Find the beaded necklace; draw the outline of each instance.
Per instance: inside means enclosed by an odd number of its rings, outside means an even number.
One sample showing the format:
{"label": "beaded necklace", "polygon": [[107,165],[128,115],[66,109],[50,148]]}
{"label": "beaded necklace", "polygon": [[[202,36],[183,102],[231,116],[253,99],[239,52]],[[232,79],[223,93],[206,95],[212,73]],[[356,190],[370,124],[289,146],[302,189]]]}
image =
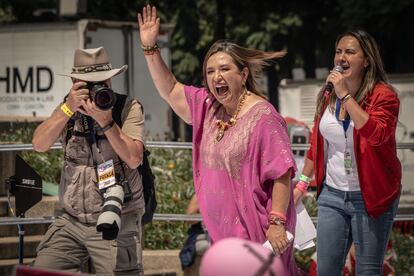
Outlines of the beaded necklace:
{"label": "beaded necklace", "polygon": [[215,139],[215,143],[218,143],[223,137],[226,130],[235,125],[236,121],[237,121],[237,117],[246,99],[246,96],[251,94],[246,89],[241,96],[239,101],[237,107],[236,111],[232,117],[226,122],[222,120],[217,120],[216,123],[218,130]]}

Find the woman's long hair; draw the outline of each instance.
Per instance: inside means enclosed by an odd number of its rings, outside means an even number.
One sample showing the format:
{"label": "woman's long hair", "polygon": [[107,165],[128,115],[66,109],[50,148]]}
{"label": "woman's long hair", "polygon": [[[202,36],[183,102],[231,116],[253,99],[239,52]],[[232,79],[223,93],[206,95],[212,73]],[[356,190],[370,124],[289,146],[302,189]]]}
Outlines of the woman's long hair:
{"label": "woman's long hair", "polygon": [[246,67],[249,71],[247,79],[245,84],[247,90],[260,96],[264,97],[262,93],[257,89],[257,85],[256,80],[259,76],[265,66],[269,65],[269,61],[275,59],[282,57],[287,53],[283,51],[275,52],[267,52],[251,48],[245,48],[240,46],[233,42],[226,40],[219,40],[212,45],[205,56],[203,64],[203,78],[204,86],[208,89],[206,72],[207,62],[211,56],[218,52],[223,52],[231,56],[234,62],[240,71]]}
{"label": "woman's long hair", "polygon": [[[386,75],[381,57],[379,51],[377,44],[373,37],[366,32],[362,30],[358,30],[354,31],[348,31],[338,36],[335,43],[335,49],[339,42],[343,37],[350,36],[356,38],[359,43],[364,55],[368,60],[368,65],[364,73],[363,80],[358,90],[354,96],[355,100],[359,103],[370,93],[371,93],[375,85],[379,82],[388,83],[388,79]],[[324,105],[324,92],[324,86],[317,96],[317,101],[316,116],[321,116],[324,111],[323,109]],[[329,105],[331,110],[334,110],[335,103],[337,98],[336,94],[332,92],[329,99]]]}

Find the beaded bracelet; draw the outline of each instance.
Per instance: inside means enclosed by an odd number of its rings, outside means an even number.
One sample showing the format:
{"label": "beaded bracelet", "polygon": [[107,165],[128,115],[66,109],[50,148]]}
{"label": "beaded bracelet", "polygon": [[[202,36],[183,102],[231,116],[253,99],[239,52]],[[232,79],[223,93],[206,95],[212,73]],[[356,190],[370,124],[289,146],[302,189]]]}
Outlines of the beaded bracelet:
{"label": "beaded bracelet", "polygon": [[277,217],[285,221],[287,221],[287,219],[286,215],[280,212],[274,211],[270,211],[269,215],[271,216],[269,217]]}
{"label": "beaded bracelet", "polygon": [[70,119],[74,114],[74,112],[65,104],[67,103],[63,103],[60,108]]}
{"label": "beaded bracelet", "polygon": [[156,44],[152,46],[147,46],[141,45],[141,47],[144,53],[144,55],[152,55],[159,51],[160,47]]}
{"label": "beaded bracelet", "polygon": [[278,217],[270,217],[268,223],[269,221],[269,225],[283,225],[283,227],[286,223],[286,221]]}

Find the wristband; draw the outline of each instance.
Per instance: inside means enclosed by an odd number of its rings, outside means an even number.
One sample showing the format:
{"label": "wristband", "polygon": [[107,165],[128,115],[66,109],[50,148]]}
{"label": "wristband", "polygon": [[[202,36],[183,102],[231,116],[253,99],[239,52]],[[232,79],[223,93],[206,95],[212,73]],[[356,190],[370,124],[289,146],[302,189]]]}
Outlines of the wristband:
{"label": "wristband", "polygon": [[304,182],[308,184],[310,183],[312,179],[309,177],[305,175],[301,174],[300,178],[299,179],[299,180]]}
{"label": "wristband", "polygon": [[280,212],[273,211],[269,211],[271,212],[269,213],[271,218],[274,217],[280,218],[282,220],[286,222],[287,220],[287,219],[286,215]]}
{"label": "wristband", "polygon": [[114,126],[115,123],[113,119],[111,122],[104,127],[101,128],[103,132],[105,132]]}
{"label": "wristband", "polygon": [[295,187],[301,191],[301,192],[305,194],[307,193],[308,183],[301,181],[299,181],[296,185]]}
{"label": "wristband", "polygon": [[74,114],[75,113],[71,110],[70,109],[66,104],[67,103],[63,103],[60,108],[70,119]]}

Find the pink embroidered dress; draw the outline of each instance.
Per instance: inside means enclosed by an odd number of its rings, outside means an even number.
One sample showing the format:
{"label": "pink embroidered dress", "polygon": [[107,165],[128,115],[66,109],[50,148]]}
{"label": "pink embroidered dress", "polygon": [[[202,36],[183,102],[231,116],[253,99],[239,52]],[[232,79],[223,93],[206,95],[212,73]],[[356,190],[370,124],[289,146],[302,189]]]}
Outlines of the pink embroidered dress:
{"label": "pink embroidered dress", "polygon": [[[203,220],[211,237],[214,242],[224,238],[236,237],[261,243],[266,241],[266,232],[268,228],[268,215],[271,210],[272,202],[272,189],[274,180],[286,173],[292,167],[292,177],[296,168],[285,121],[268,101],[258,102],[244,114],[238,118],[236,124],[225,131],[223,138],[216,144],[215,139],[217,132],[216,119],[223,119],[225,112],[221,104],[209,95],[205,88],[200,88],[185,86],[185,93],[188,104],[191,110],[193,131],[193,170],[195,190]],[[292,196],[291,196],[287,213],[288,222],[286,226],[287,230],[294,234],[296,215]],[[283,261],[287,267],[292,269],[292,275],[296,274],[291,246],[282,256]],[[230,117],[226,115],[223,120],[228,121]],[[293,195],[293,187],[291,193]]]}

